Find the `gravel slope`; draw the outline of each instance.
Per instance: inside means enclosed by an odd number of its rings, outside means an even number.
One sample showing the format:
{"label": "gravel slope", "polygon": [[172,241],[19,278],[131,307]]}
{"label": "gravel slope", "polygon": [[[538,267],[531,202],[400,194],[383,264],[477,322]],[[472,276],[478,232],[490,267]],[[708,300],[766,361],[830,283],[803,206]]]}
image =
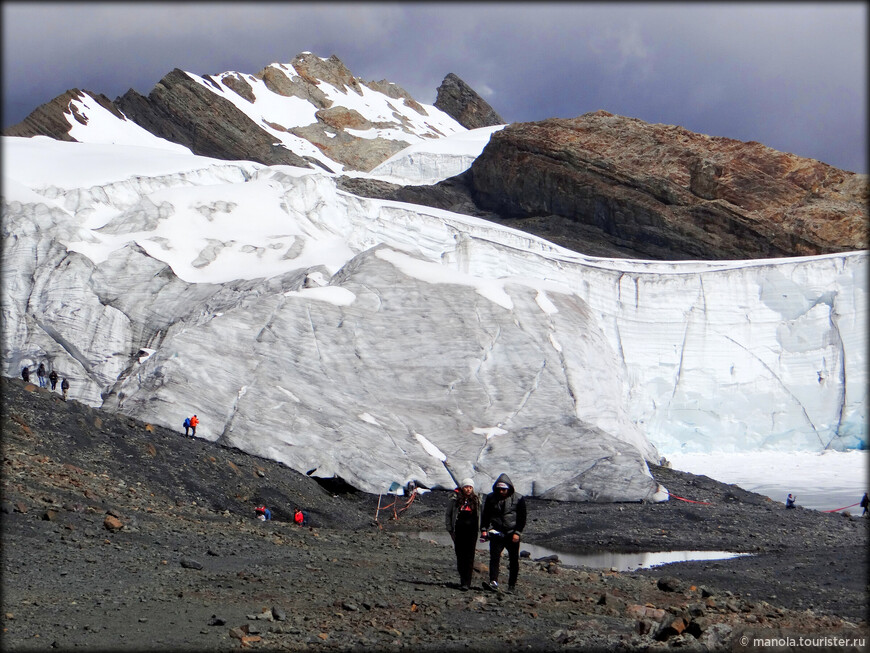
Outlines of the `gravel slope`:
{"label": "gravel slope", "polygon": [[[866,649],[868,519],[803,510],[785,511],[783,505],[732,486],[669,469],[653,468],[653,474],[674,494],[710,505],[673,500],[665,504],[571,504],[530,499],[525,541],[568,552],[704,549],[750,552],[754,555],[728,561],[684,563],[631,573],[567,567],[554,561],[524,559],[516,595],[460,591],[451,548],[415,537],[417,531],[442,531],[446,491],[420,495],[395,521],[389,511],[374,522],[378,498],[335,484],[322,484],[276,463],[88,407],[14,379],[3,378],[2,609],[4,650],[222,650],[246,647],[272,650],[375,651],[652,650],[677,646],[690,650],[757,650],[752,638],[793,638],[793,650],[812,650],[800,636],[835,651]],[[262,502],[270,506],[276,519],[266,524],[253,519],[253,506]],[[289,522],[296,505],[309,512],[310,524],[300,528]],[[477,580],[483,580],[488,558],[479,554]]]}

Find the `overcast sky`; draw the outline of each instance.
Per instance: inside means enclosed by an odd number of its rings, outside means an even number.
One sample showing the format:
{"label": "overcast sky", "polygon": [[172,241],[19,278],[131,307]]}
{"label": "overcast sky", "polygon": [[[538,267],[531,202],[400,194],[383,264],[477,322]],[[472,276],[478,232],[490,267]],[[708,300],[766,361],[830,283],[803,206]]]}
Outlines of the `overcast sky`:
{"label": "overcast sky", "polygon": [[303,50],[324,57],[337,55],[356,77],[396,82],[422,103],[432,104],[444,75],[453,72],[480,93],[507,122],[573,117],[599,109],[652,122],[678,125],[703,134],[750,140],[856,172],[867,173],[867,3],[515,3],[157,3],[3,2],[3,127],[18,122],[39,105],[74,87],[115,98],[132,88],[145,95],[173,67],[203,75],[231,70],[254,74],[272,62],[288,63]]}

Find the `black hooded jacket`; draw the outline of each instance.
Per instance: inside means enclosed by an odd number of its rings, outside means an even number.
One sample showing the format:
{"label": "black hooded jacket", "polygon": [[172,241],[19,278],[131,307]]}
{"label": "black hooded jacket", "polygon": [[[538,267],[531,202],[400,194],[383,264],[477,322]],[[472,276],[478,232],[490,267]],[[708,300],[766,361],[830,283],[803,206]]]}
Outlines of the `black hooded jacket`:
{"label": "black hooded jacket", "polygon": [[[498,477],[493,485],[493,491],[486,496],[481,519],[481,530],[487,530],[491,528],[506,535],[522,532],[526,524],[526,503],[523,495],[516,493],[512,482],[508,476],[503,473]],[[498,483],[506,483],[509,487],[507,495],[503,500],[496,489]]]}

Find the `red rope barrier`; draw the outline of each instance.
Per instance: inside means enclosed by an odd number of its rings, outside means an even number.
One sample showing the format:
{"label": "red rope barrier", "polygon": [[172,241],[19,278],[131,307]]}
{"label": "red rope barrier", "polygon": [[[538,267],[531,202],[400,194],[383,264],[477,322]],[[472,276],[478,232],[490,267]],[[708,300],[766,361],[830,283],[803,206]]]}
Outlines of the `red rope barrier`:
{"label": "red rope barrier", "polygon": [[381,496],[379,493],[378,505],[375,517],[375,522],[380,526],[378,519],[379,512],[392,507],[393,509],[393,515],[392,519],[398,520],[399,515],[409,508],[416,497],[417,493],[415,490],[407,501],[402,507],[398,509],[395,507],[398,501],[398,495],[391,504],[383,506],[381,504]]}
{"label": "red rope barrier", "polygon": [[669,496],[686,502],[707,505],[712,505],[712,503],[708,502],[690,500],[685,498],[674,495],[669,493]]}
{"label": "red rope barrier", "polygon": [[835,512],[859,505],[859,503],[856,503],[849,506],[844,506],[846,507],[830,510],[821,511],[827,513],[831,512]]}

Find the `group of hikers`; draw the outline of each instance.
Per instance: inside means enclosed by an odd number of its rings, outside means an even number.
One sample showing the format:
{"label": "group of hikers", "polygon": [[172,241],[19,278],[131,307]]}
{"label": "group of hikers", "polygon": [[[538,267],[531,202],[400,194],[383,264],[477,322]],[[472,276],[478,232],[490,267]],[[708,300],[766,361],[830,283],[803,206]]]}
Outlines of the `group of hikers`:
{"label": "group of hikers", "polygon": [[[515,592],[519,571],[520,547],[521,535],[526,525],[527,513],[525,497],[515,490],[513,483],[507,474],[501,473],[492,486],[492,492],[483,499],[476,493],[473,479],[467,478],[461,481],[460,486],[451,495],[445,518],[447,530],[453,540],[461,591],[468,591],[471,587],[474,570],[474,562],[478,539],[489,542],[489,567],[488,582],[483,583],[484,588],[499,593],[500,562],[503,551],[508,551],[508,580],[507,593]],[[262,521],[271,521],[272,511],[264,505],[258,505],[255,509],[256,518]],[[300,526],[307,523],[307,517],[301,509],[295,508],[293,514],[293,522]]]}
{"label": "group of hikers", "polygon": [[[492,487],[492,493],[487,494],[481,507],[481,500],[475,491],[474,481],[470,478],[462,479],[459,487],[452,493],[445,517],[446,528],[453,541],[461,591],[468,591],[471,586],[478,535],[481,541],[489,541],[489,581],[483,584],[485,588],[499,592],[499,573],[501,554],[506,549],[508,553],[508,593],[514,593],[518,577],[520,539],[527,520],[526,502],[522,494],[517,493],[508,475],[503,473],[496,480]],[[862,516],[868,514],[870,500],[866,492],[859,503],[863,509]],[[796,504],[796,496],[788,494],[786,508],[793,509]]]}
{"label": "group of hikers", "polygon": [[465,592],[471,588],[474,560],[478,538],[489,543],[489,581],[483,583],[484,588],[498,592],[501,554],[506,549],[508,553],[508,592],[513,594],[518,579],[521,535],[527,520],[526,502],[524,496],[516,492],[513,483],[507,474],[501,473],[493,484],[491,493],[487,494],[481,506],[481,499],[476,492],[473,479],[467,478],[461,481],[460,486],[451,496],[446,515],[446,527],[453,540],[460,582],[460,589]]}
{"label": "group of hikers", "polygon": [[[268,508],[263,505],[255,507],[255,513],[258,519],[262,521],[272,521],[272,514],[269,508]],[[293,521],[296,525],[301,526],[305,525],[308,521],[304,512],[299,508],[295,508],[293,514]]]}
{"label": "group of hikers", "polygon": [[198,418],[195,413],[192,417],[188,417],[184,419],[183,425],[185,432],[185,436],[194,437],[196,433],[196,428],[199,422]]}
{"label": "group of hikers", "polygon": [[[36,371],[38,382],[40,388],[46,388],[50,385],[53,392],[56,388],[57,384],[60,377],[55,370],[51,370],[51,372],[47,373],[44,363],[40,363]],[[67,400],[70,386],[68,379],[64,377],[61,383],[61,388],[64,402]],[[23,366],[21,374],[24,382],[30,383],[30,370],[28,366]]]}

